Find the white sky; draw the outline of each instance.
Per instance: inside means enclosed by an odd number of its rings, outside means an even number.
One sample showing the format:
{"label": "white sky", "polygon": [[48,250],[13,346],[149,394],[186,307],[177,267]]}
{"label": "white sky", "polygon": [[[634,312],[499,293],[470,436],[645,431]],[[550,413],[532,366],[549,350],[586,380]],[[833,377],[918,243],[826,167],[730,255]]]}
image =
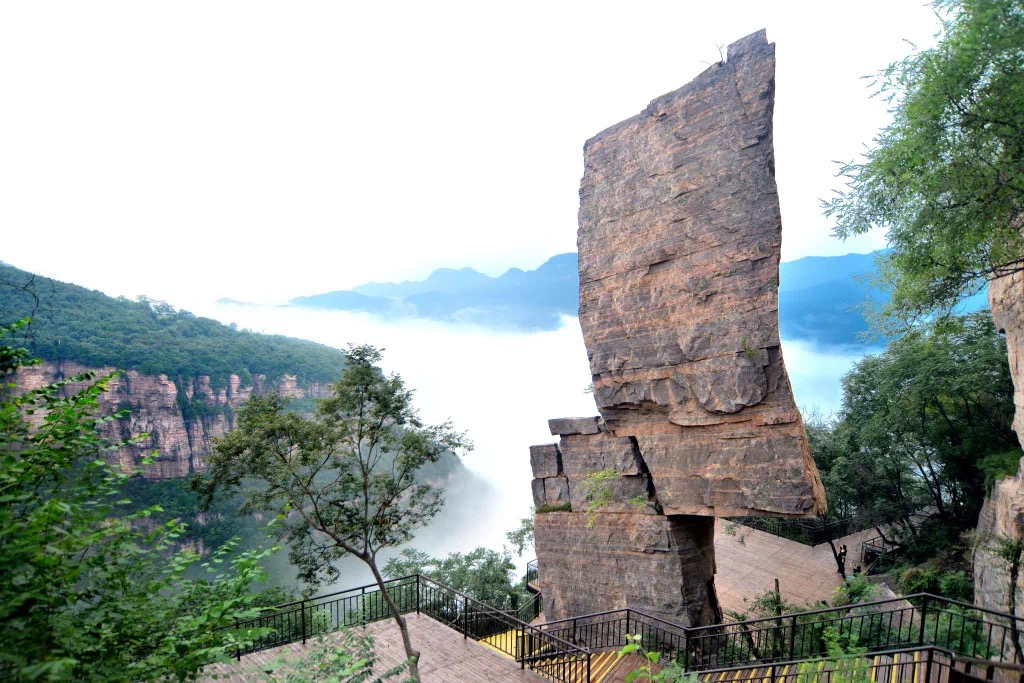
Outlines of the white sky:
{"label": "white sky", "polygon": [[904,38],[929,45],[937,22],[920,0],[837,2],[508,3],[154,2],[5,2],[0,7],[0,260],[117,295],[148,294],[180,306],[224,296],[265,302],[351,286],[361,282],[421,278],[437,267],[470,265],[494,275],[511,266],[534,268],[553,254],[574,250],[583,141],[596,132],[643,109],[651,98],[685,84],[719,56],[717,48],[763,27],[777,47],[775,142],[784,228],[783,258],[864,251],[883,245],[878,235],[843,244],[831,237],[817,201],[835,188],[833,159],[851,159],[887,119],[883,102],[871,99],[863,76],[908,53]]}

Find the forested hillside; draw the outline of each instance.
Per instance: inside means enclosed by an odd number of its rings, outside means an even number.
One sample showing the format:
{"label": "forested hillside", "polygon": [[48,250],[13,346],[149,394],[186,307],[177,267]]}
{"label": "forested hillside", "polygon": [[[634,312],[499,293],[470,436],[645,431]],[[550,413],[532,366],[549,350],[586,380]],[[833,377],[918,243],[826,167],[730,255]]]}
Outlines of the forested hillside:
{"label": "forested hillside", "polygon": [[178,311],[167,304],[142,297],[135,301],[124,298],[113,298],[83,287],[39,277],[0,263],[0,321],[9,322],[27,317],[32,317],[32,324],[23,334],[34,355],[51,362],[73,361],[89,367],[111,366],[144,374],[189,377],[207,375],[215,389],[226,386],[230,375],[238,375],[244,385],[252,384],[252,375],[265,375],[270,382],[287,374],[297,377],[299,384],[330,381],[339,377],[345,356],[340,350],[303,340],[236,329],[208,318],[198,317],[187,311]]}

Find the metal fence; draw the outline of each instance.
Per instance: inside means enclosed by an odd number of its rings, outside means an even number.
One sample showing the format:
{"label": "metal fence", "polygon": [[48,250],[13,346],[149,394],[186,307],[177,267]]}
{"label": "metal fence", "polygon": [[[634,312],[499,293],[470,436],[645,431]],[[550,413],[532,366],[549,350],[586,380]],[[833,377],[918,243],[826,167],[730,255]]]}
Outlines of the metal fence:
{"label": "metal fence", "polygon": [[621,647],[627,644],[626,636],[640,634],[642,643],[647,650],[661,652],[664,656],[674,657],[685,649],[685,628],[671,622],[631,609],[622,609],[543,623],[539,628],[566,641],[594,650]]}
{"label": "metal fence", "polygon": [[943,683],[949,681],[956,665],[952,654],[934,646],[924,648],[898,649],[873,654],[869,657],[854,655],[832,658],[779,662],[757,667],[736,667],[717,669],[703,673],[702,679],[708,681],[728,681],[732,683],[850,683],[858,681],[877,681],[887,683]]}
{"label": "metal fence", "polygon": [[527,563],[525,578],[525,583],[528,584],[535,582],[538,577],[538,561],[535,559]]}
{"label": "metal fence", "polygon": [[879,651],[897,648],[939,646],[959,656],[1007,664],[1024,664],[1020,644],[1024,619],[929,594],[916,594],[906,597],[725,624],[685,629],[685,650],[678,655],[689,669],[699,670],[751,664],[757,662],[788,661],[819,657],[826,654],[826,630],[831,629],[837,635],[871,651]]}
{"label": "metal fence", "polygon": [[762,531],[807,545],[813,546],[843,537],[870,527],[870,523],[865,519],[858,517],[848,517],[831,520],[827,523],[814,519],[806,519],[763,516],[743,516],[724,518],[729,522]]}
{"label": "metal fence", "polygon": [[[520,619],[517,611],[498,610],[423,575],[412,575],[383,582],[388,594],[401,613],[422,613],[474,640],[481,641],[513,658],[523,668],[528,668],[561,683],[589,681],[591,653],[588,649],[562,640],[555,634],[545,632]],[[256,618],[237,623],[230,629],[241,635],[258,628],[262,635],[235,650],[237,656],[301,641],[345,627],[358,626],[393,617],[390,605],[377,583],[282,605]],[[535,596],[523,609],[538,609],[539,596]]]}
{"label": "metal fence", "polygon": [[593,650],[623,647],[627,643],[626,635],[640,634],[645,649],[661,652],[662,661],[676,661],[691,671],[717,670],[732,667],[745,668],[779,662],[806,661],[827,655],[827,635],[833,633],[844,641],[873,652],[907,648],[940,647],[963,659],[987,662],[994,666],[1024,664],[1024,619],[929,594],[916,594],[905,597],[764,618],[699,627],[684,627],[632,609],[610,611],[545,623],[538,627],[562,640]]}
{"label": "metal fence", "polygon": [[[513,658],[521,665],[556,681],[573,682],[589,681],[591,651],[619,648],[627,644],[627,635],[639,635],[646,650],[660,652],[662,662],[676,661],[689,671],[706,672],[772,667],[784,663],[825,661],[829,639],[833,634],[849,644],[872,653],[942,650],[968,667],[986,669],[989,679],[994,671],[1024,672],[1024,618],[928,594],[924,594],[702,627],[686,627],[628,608],[531,625],[526,618],[539,602],[540,595],[516,611],[496,609],[427,577],[413,575],[384,582],[389,595],[402,613],[420,612],[470,638],[481,641]],[[260,629],[263,635],[237,651],[239,655],[291,643],[343,627],[361,625],[393,616],[381,589],[373,584],[280,606],[257,618],[234,625],[237,635]]]}

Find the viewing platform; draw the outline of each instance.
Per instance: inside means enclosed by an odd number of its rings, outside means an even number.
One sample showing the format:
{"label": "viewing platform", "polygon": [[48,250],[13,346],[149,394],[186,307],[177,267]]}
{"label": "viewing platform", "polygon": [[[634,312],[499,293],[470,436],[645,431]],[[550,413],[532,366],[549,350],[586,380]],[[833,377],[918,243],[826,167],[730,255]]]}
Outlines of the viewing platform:
{"label": "viewing platform", "polygon": [[[413,644],[422,654],[418,665],[423,683],[451,683],[473,681],[539,682],[547,680],[530,670],[522,669],[514,659],[487,645],[469,638],[428,616],[414,613],[406,616]],[[220,675],[217,681],[241,682],[257,680],[268,664],[284,658],[299,657],[325,642],[329,643],[338,639],[334,633],[307,640],[305,646],[300,642],[280,646],[242,656],[238,661],[207,667],[205,681],[213,681],[212,674]],[[374,635],[377,660],[374,672],[378,675],[404,662],[406,657],[399,629],[392,619],[382,619],[360,628]],[[404,680],[400,675],[396,680]]]}

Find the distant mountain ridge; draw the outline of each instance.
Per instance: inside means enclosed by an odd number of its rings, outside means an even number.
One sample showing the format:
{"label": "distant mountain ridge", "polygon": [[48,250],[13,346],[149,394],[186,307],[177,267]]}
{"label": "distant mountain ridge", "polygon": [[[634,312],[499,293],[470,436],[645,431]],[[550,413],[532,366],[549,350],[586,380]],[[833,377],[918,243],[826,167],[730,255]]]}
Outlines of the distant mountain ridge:
{"label": "distant mountain ridge", "polygon": [[[472,323],[496,329],[539,330],[557,329],[564,315],[577,316],[579,291],[577,253],[558,254],[534,270],[526,271],[514,268],[495,278],[468,267],[459,269],[444,268],[436,270],[425,280],[394,283],[367,283],[351,289],[295,298],[289,304],[302,307],[372,313],[387,318],[423,318],[446,322]],[[836,256],[811,256],[780,264],[779,312],[781,336],[788,339],[801,339],[832,346],[865,345],[863,336],[870,328],[862,312],[863,305],[885,303],[886,294],[871,284],[877,252]],[[978,310],[987,307],[987,293],[983,291],[965,301],[964,310]]]}
{"label": "distant mountain ridge", "polygon": [[543,330],[556,329],[561,323],[561,315],[577,315],[579,293],[577,255],[573,252],[554,256],[536,269],[527,272],[514,267],[498,277],[490,277],[471,268],[435,270],[426,280],[395,283],[367,283],[351,289],[293,298],[290,305],[303,307],[372,313],[391,318],[416,317],[448,322],[471,323],[498,329]]}

